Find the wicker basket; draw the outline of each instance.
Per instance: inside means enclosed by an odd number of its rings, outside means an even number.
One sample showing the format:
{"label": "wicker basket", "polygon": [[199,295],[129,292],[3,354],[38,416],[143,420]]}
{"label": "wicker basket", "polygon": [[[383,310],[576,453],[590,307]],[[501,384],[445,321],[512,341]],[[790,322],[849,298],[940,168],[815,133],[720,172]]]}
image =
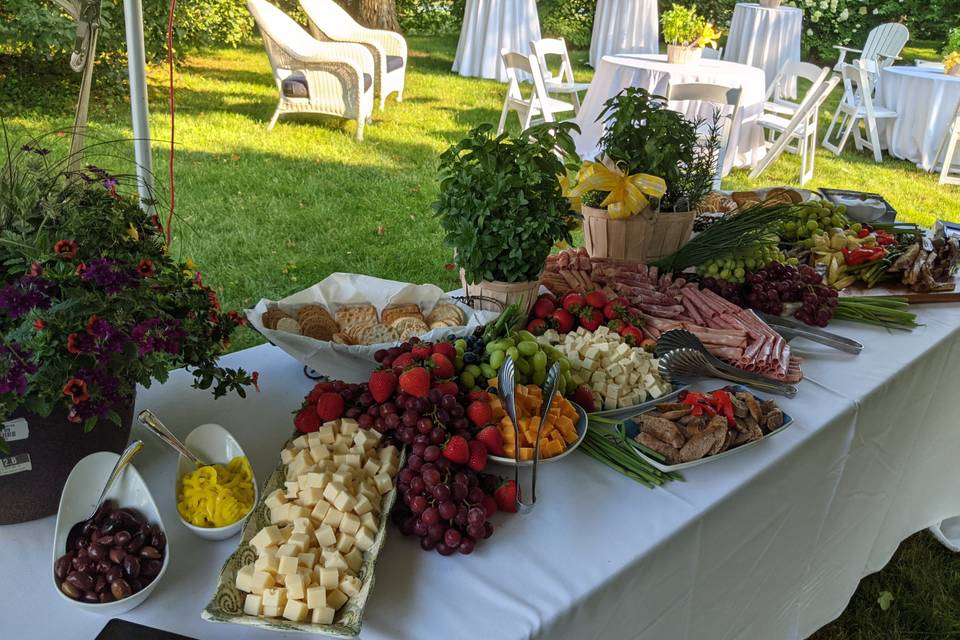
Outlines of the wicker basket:
{"label": "wicker basket", "polygon": [[513,303],[519,303],[521,312],[525,314],[529,313],[539,294],[540,284],[540,279],[533,281],[512,283],[497,281],[482,281],[478,283],[467,283],[463,269],[460,273],[462,287],[467,297],[479,299],[479,309],[495,311],[501,311]]}
{"label": "wicker basket", "polygon": [[696,62],[700,60],[702,56],[703,48],[690,46],[667,44],[667,62],[673,64],[688,64]]}
{"label": "wicker basket", "polygon": [[611,219],[606,210],[583,205],[582,209],[585,246],[590,257],[608,258],[638,262],[649,262],[673,254],[691,238],[696,212],[663,213],[657,214],[648,207],[637,215],[624,219]]}
{"label": "wicker basket", "polygon": [[945,69],[945,73],[950,76],[960,77],[960,64],[955,64],[949,69]]}

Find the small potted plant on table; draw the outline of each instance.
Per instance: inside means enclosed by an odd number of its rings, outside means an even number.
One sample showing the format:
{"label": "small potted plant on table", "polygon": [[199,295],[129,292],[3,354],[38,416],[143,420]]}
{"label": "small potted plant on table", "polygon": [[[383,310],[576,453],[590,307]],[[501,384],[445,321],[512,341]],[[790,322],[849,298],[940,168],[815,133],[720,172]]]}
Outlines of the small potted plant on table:
{"label": "small potted plant on table", "polygon": [[[667,108],[665,99],[640,88],[627,88],[607,101],[599,117],[604,120],[605,132],[600,141],[600,156],[597,162],[584,162],[569,195],[581,198],[585,247],[591,256],[646,262],[671,254],[688,241],[692,232],[696,209],[711,190],[719,156],[720,140],[719,112],[708,127],[703,121],[689,121],[681,114]],[[707,130],[706,136],[697,134],[702,127]]]}
{"label": "small potted plant on table", "polygon": [[506,305],[518,302],[525,313],[536,299],[541,275],[552,247],[559,241],[569,242],[577,218],[564,194],[559,178],[567,172],[564,161],[573,162],[577,155],[569,131],[576,127],[571,123],[546,123],[529,128],[516,137],[505,134],[496,135],[492,126],[487,124],[474,128],[464,140],[451,147],[440,156],[438,197],[433,206],[445,234],[445,242],[454,248],[456,265],[461,269],[461,279],[466,293],[496,299]]}
{"label": "small potted plant on table", "polygon": [[20,146],[7,144],[6,162],[0,166],[0,425],[0,456],[5,473],[0,474],[0,525],[31,520],[56,512],[64,481],[76,462],[90,453],[104,450],[121,451],[127,443],[131,427],[136,386],[165,380],[170,369],[186,366],[192,370],[197,388],[212,388],[216,396],[234,390],[243,396],[244,386],[256,382],[246,371],[220,368],[216,360],[242,317],[222,310],[213,289],[203,284],[191,261],[176,261],[169,253],[159,217],[147,215],[136,200],[122,193],[133,177],[114,176],[92,165],[74,173],[63,170],[64,162],[54,160],[34,142]]}
{"label": "small potted plant on table", "polygon": [[943,51],[944,59],[944,70],[947,75],[954,76],[960,76],[960,26],[951,30],[948,36],[947,44]]}
{"label": "small potted plant on table", "polygon": [[689,8],[681,5],[674,4],[671,9],[661,14],[661,23],[664,39],[667,44],[667,62],[677,64],[688,64],[700,60],[704,47],[709,45],[716,49],[720,33],[702,16],[697,13],[696,7]]}

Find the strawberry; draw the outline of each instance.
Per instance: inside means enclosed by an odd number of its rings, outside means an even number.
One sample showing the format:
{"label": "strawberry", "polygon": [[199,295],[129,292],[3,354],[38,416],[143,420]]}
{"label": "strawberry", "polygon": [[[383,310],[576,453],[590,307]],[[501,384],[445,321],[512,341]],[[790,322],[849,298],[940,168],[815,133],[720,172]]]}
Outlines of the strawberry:
{"label": "strawberry", "polygon": [[393,395],[397,385],[397,375],[391,370],[379,370],[372,373],[368,381],[368,388],[375,401],[379,404],[383,403]]}
{"label": "strawberry", "polygon": [[576,321],[573,315],[565,309],[556,309],[551,317],[555,324],[559,333],[568,333],[574,329]]}
{"label": "strawberry", "polygon": [[638,327],[644,326],[644,319],[643,312],[639,309],[635,307],[628,307],[627,309],[626,316],[622,318],[626,323]]}
{"label": "strawberry", "polygon": [[414,363],[415,359],[412,352],[405,352],[397,356],[393,361],[392,366],[395,371],[399,370],[401,372]]}
{"label": "strawberry", "polygon": [[496,426],[490,425],[480,430],[475,437],[477,441],[482,442],[486,447],[488,452],[494,455],[501,456],[505,455],[502,436]]}
{"label": "strawberry", "polygon": [[412,356],[415,360],[424,360],[429,359],[432,353],[432,349],[430,345],[426,343],[420,344],[413,347],[410,352]]}
{"label": "strawberry", "polygon": [[618,298],[608,302],[603,311],[605,317],[609,320],[618,319],[623,317],[627,314],[628,302],[623,298]]}
{"label": "strawberry", "polygon": [[593,308],[581,310],[580,321],[580,325],[589,331],[595,331],[603,322],[604,318],[602,313],[599,309]]}
{"label": "strawberry", "polygon": [[540,296],[536,301],[533,307],[531,314],[537,319],[543,320],[547,318],[552,314],[556,307],[555,301],[545,296]]}
{"label": "strawberry", "polygon": [[496,500],[490,495],[485,495],[480,504],[480,505],[484,510],[486,514],[488,519],[494,515],[497,512],[498,508]]}
{"label": "strawberry", "polygon": [[298,411],[294,419],[294,424],[297,430],[303,433],[317,432],[321,424],[321,420],[316,411],[308,407]]}
{"label": "strawberry", "polygon": [[488,392],[480,390],[473,390],[475,391],[470,391],[467,397],[471,401],[478,401],[489,402],[490,396]]}
{"label": "strawberry", "polygon": [[576,388],[571,397],[571,400],[582,407],[588,413],[596,410],[592,392],[588,386],[584,385],[581,385]]}
{"label": "strawberry", "polygon": [[563,298],[562,307],[564,310],[572,314],[587,304],[584,296],[578,293],[573,292],[568,294]]}
{"label": "strawberry", "polygon": [[489,403],[477,400],[473,402],[468,406],[466,414],[472,423],[477,427],[482,427],[492,422],[493,418],[492,410]]}
{"label": "strawberry", "polygon": [[435,378],[442,379],[452,378],[456,373],[456,370],[451,360],[444,355],[439,353],[435,353],[429,356],[433,366],[433,374]]}
{"label": "strawberry", "polygon": [[426,368],[422,367],[414,367],[402,373],[399,378],[399,385],[402,391],[419,398],[425,398],[428,394],[430,387],[430,375]]}
{"label": "strawberry", "polygon": [[626,326],[622,319],[616,318],[607,322],[606,325],[611,332],[615,332],[619,334],[622,328]]}
{"label": "strawberry", "polygon": [[529,332],[536,336],[543,335],[549,327],[545,319],[535,318],[529,322],[526,328]]}
{"label": "strawberry", "polygon": [[643,340],[643,334],[641,330],[634,326],[630,325],[626,325],[621,329],[620,334],[624,341],[631,346],[635,347],[639,346]]}
{"label": "strawberry", "polygon": [[473,440],[468,442],[469,459],[467,465],[473,470],[477,472],[482,472],[485,468],[487,464],[488,458],[487,448],[484,443],[478,440]]}
{"label": "strawberry", "polygon": [[441,354],[448,358],[451,362],[455,360],[457,354],[454,346],[449,342],[444,341],[433,344],[432,351],[435,354]]}
{"label": "strawberry", "polygon": [[470,458],[470,450],[466,439],[459,435],[453,435],[447,442],[442,451],[442,455],[448,460],[457,464],[467,464]]}
{"label": "strawberry", "polygon": [[460,389],[456,382],[452,380],[445,380],[434,383],[433,388],[438,389],[444,395],[451,395],[455,397],[459,394]]}
{"label": "strawberry", "polygon": [[649,353],[653,353],[656,349],[657,343],[653,338],[646,337],[640,342],[640,347]]}
{"label": "strawberry", "polygon": [[334,390],[331,382],[320,382],[313,388],[305,400],[309,404],[314,405],[321,394]]}
{"label": "strawberry", "polygon": [[585,298],[586,303],[595,309],[603,310],[608,302],[606,294],[602,291],[598,290],[588,293]]}
{"label": "strawberry", "polygon": [[316,412],[322,422],[326,422],[338,419],[343,416],[344,408],[344,402],[343,398],[339,393],[331,392],[325,392],[319,396],[316,406]]}
{"label": "strawberry", "polygon": [[499,509],[504,512],[515,513],[517,510],[516,499],[517,501],[517,487],[514,480],[508,480],[495,490],[493,497]]}

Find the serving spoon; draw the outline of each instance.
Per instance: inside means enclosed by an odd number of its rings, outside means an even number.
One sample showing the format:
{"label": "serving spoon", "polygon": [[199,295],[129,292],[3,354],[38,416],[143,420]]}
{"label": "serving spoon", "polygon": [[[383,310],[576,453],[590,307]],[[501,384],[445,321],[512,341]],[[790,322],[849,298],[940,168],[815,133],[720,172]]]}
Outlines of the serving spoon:
{"label": "serving spoon", "polygon": [[198,468],[210,464],[204,461],[186,447],[156,416],[153,412],[148,409],[144,409],[138,415],[139,422],[162,441],[195,464]]}

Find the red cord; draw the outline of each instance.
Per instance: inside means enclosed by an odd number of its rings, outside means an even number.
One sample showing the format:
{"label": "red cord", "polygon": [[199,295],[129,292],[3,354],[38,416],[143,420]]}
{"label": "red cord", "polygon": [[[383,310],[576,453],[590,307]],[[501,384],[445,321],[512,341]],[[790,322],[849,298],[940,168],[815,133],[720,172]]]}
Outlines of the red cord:
{"label": "red cord", "polygon": [[170,130],[169,164],[168,168],[170,195],[170,207],[166,227],[166,246],[170,246],[172,237],[171,229],[175,203],[174,172],[174,146],[175,124],[174,79],[173,52],[173,25],[176,0],[170,0],[167,28],[167,60],[169,71],[169,96]]}

